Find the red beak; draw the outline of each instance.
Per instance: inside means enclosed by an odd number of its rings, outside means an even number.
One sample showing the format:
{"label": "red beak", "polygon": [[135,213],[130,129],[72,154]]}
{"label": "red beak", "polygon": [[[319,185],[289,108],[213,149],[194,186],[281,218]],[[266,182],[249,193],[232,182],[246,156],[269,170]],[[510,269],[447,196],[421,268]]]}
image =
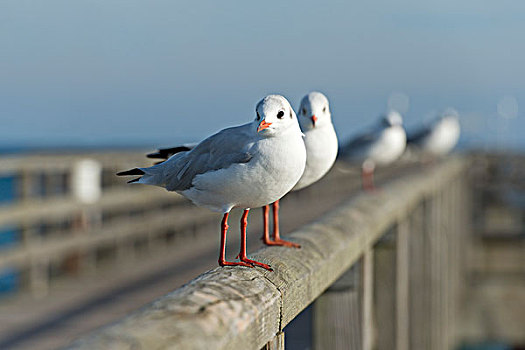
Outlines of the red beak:
{"label": "red beak", "polygon": [[272,123],[267,122],[264,120],[262,120],[257,129],[257,132],[261,132],[260,131],[265,129],[269,127]]}
{"label": "red beak", "polygon": [[315,115],[312,115],[311,119],[313,123],[314,127],[315,125],[315,124],[318,119]]}

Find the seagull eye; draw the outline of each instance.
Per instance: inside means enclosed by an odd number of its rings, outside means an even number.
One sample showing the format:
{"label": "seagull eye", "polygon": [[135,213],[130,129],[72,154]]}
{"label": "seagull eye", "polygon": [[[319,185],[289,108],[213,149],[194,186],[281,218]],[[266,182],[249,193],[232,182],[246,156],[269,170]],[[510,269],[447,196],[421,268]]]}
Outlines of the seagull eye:
{"label": "seagull eye", "polygon": [[324,109],[322,110],[324,114],[326,111],[326,106],[322,108]]}
{"label": "seagull eye", "polygon": [[293,119],[293,115],[291,109],[290,112],[290,119]]}
{"label": "seagull eye", "polygon": [[257,115],[256,121],[257,120],[258,122],[261,118],[258,111],[256,111]]}
{"label": "seagull eye", "polygon": [[302,114],[306,116],[307,114],[306,108],[303,108],[302,110]]}
{"label": "seagull eye", "polygon": [[277,117],[278,119],[282,119],[284,115],[284,111],[280,110],[282,111],[280,111],[277,113]]}

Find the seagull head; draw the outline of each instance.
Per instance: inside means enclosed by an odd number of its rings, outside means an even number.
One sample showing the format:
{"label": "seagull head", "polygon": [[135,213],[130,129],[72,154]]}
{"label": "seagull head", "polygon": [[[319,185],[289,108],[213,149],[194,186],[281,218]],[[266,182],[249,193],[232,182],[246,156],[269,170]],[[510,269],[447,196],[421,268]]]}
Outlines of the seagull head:
{"label": "seagull head", "polygon": [[328,100],[325,95],[319,92],[310,92],[308,95],[304,96],[301,102],[299,110],[299,123],[303,131],[321,127],[325,125],[331,124],[331,115]]}
{"label": "seagull head", "polygon": [[438,119],[438,120],[442,121],[451,122],[457,122],[459,118],[459,114],[455,109],[451,108],[447,108],[441,113]]}
{"label": "seagull head", "polygon": [[266,137],[275,135],[291,128],[295,128],[299,131],[296,115],[287,99],[280,95],[268,95],[257,104],[256,109],[256,117],[254,121],[256,132],[261,136]]}
{"label": "seagull head", "polygon": [[392,110],[382,117],[382,124],[383,124],[390,127],[391,126],[402,126],[403,122],[402,116],[399,112],[395,111]]}

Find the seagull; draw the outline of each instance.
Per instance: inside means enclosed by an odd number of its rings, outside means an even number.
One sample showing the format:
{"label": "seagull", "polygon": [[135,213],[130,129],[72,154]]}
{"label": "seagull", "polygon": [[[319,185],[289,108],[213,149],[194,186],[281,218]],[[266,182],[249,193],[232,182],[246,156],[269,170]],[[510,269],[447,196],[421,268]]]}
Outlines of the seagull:
{"label": "seagull", "polygon": [[451,152],[458,142],[460,134],[460,125],[458,119],[458,112],[452,109],[448,109],[429,125],[409,136],[407,142],[413,145],[424,153],[436,156],[443,156]]}
{"label": "seagull", "polygon": [[[306,150],[296,115],[289,103],[282,95],[268,95],[256,105],[256,116],[253,122],[225,129],[205,139],[192,149],[178,152],[165,161],[150,167],[130,169],[116,175],[140,175],[129,182],[159,186],[178,193],[189,199],[195,204],[223,214],[221,226],[221,243],[219,259],[219,266],[259,266],[271,271],[271,266],[248,258],[246,252],[246,235],[247,219],[250,208],[262,207],[279,199],[292,189],[302,176],[306,163]],[[241,219],[241,248],[238,257],[240,261],[231,262],[225,260],[225,248],[228,225],[228,215],[233,208],[240,208],[244,209]]]}
{"label": "seagull", "polygon": [[[331,115],[329,107],[329,102],[325,95],[319,92],[311,92],[302,99],[299,110],[299,124],[304,134],[304,140],[306,148],[306,166],[303,174],[297,184],[293,187],[292,191],[300,190],[314,183],[323,177],[330,169],[336,160],[338,149],[338,140],[331,119]],[[269,232],[269,215],[270,205],[263,206],[263,243],[272,246],[282,246],[300,248],[299,244],[281,239],[279,231],[279,199],[272,204],[273,214],[273,239],[270,239]],[[146,155],[150,158],[167,159],[177,153],[182,151],[186,151],[195,147],[195,144],[185,144],[180,146],[160,149],[153,153]]]}
{"label": "seagull", "polygon": [[380,121],[370,132],[359,135],[346,144],[342,152],[342,157],[352,162],[359,163],[362,168],[362,185],[364,190],[373,191],[376,189],[373,181],[373,175],[376,165],[384,166],[390,164],[399,158],[406,148],[406,134],[402,124],[402,116],[396,111],[390,111],[380,119]]}
{"label": "seagull", "polygon": [[[299,123],[304,134],[304,140],[306,148],[306,166],[303,174],[297,184],[293,187],[292,191],[300,190],[320,180],[331,168],[336,160],[338,149],[338,142],[336,133],[331,120],[331,115],[329,107],[329,102],[325,95],[319,92],[311,92],[302,99],[298,112],[299,118]],[[272,204],[273,214],[273,239],[270,239],[268,225],[269,220],[268,216],[270,205],[263,206],[263,242],[267,245],[274,245],[300,248],[299,244],[280,239],[279,228],[279,199]]]}

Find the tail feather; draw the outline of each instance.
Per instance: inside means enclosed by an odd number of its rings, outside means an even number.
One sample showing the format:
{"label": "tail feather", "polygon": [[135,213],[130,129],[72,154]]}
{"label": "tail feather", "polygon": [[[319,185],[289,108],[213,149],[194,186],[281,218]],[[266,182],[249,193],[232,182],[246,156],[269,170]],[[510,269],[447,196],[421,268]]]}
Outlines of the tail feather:
{"label": "tail feather", "polygon": [[129,170],[120,172],[115,175],[120,176],[137,175],[144,175],[145,173],[144,171],[138,168],[134,168]]}
{"label": "tail feather", "polygon": [[163,187],[165,183],[165,179],[163,175],[163,169],[162,165],[156,165],[151,167],[145,168],[136,168],[121,172],[117,173],[118,176],[138,175],[139,177],[134,178],[127,183],[138,183],[159,186]]}

